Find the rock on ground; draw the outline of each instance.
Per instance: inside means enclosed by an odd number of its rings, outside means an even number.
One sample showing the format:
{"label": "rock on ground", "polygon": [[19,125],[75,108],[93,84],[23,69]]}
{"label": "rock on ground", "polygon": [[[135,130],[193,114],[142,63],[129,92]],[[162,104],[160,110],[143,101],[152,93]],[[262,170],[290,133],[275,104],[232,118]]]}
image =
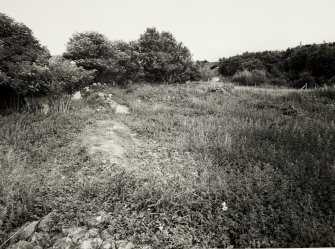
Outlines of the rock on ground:
{"label": "rock on ground", "polygon": [[26,241],[21,240],[21,241],[18,242],[8,247],[7,249],[32,249],[35,247],[32,244]]}
{"label": "rock on ground", "polygon": [[38,221],[33,221],[35,222],[30,222],[29,224],[25,226],[15,235],[14,240],[27,240],[33,235],[36,230],[39,223]]}

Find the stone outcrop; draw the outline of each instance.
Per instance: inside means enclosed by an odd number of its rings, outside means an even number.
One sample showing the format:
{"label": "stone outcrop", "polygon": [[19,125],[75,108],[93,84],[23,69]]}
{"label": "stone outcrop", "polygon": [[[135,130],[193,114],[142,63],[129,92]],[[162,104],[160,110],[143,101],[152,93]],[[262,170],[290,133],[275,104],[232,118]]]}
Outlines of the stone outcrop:
{"label": "stone outcrop", "polygon": [[152,247],[148,245],[136,245],[132,242],[127,240],[121,239],[114,226],[114,221],[112,216],[105,212],[99,212],[96,216],[88,218],[85,222],[85,226],[62,229],[61,233],[56,235],[52,233],[53,229],[55,213],[50,213],[39,221],[32,222],[20,229],[17,233],[14,240],[12,239],[12,244],[8,246],[9,249],[140,249],[144,248],[148,249],[152,249]]}

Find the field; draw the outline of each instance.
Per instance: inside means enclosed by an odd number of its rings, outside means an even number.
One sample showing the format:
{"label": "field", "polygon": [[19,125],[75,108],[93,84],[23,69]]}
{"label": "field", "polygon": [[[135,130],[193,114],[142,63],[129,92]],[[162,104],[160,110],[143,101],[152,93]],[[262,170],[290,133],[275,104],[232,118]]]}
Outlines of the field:
{"label": "field", "polygon": [[[86,216],[103,210],[112,213],[117,222],[119,236],[137,243],[150,245],[154,248],[229,247],[314,247],[335,246],[334,224],[335,196],[335,93],[334,89],[321,89],[305,91],[281,89],[233,88],[218,84],[199,83],[176,85],[134,85],[127,88],[100,87],[85,95],[82,101],[73,106],[70,113],[32,114],[12,114],[0,118],[0,169],[2,176],[0,180],[0,242],[4,241],[12,230],[28,221],[44,216],[52,210],[56,211],[58,219],[54,227],[55,234],[63,227],[81,224]],[[114,134],[122,144],[121,148],[107,147],[122,150],[117,156],[107,156],[107,149],[101,154],[91,149],[93,145],[83,142],[91,130],[99,133],[99,125],[108,122],[120,125],[122,131]],[[102,108],[97,93],[112,94],[114,101],[129,107],[130,115],[118,114],[108,108]],[[109,128],[105,126],[103,132],[94,135],[102,140]]]}

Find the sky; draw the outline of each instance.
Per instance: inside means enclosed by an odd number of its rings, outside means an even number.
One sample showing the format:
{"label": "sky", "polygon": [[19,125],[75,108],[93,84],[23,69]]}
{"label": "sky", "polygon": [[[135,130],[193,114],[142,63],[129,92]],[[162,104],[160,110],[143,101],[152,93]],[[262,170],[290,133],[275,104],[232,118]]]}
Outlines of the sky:
{"label": "sky", "polygon": [[335,0],[194,0],[38,0],[0,0],[0,12],[5,14],[28,26],[42,45],[47,46],[52,55],[62,54],[66,48],[66,44],[73,33],[87,31],[96,31],[104,34],[112,40],[122,40],[126,41],[135,40],[149,27],[155,27],[160,31],[170,31],[178,41],[182,42],[190,49],[194,60],[201,60],[216,61],[220,58],[233,56],[247,51],[252,52],[267,50],[282,50],[302,44],[329,42],[335,42]]}

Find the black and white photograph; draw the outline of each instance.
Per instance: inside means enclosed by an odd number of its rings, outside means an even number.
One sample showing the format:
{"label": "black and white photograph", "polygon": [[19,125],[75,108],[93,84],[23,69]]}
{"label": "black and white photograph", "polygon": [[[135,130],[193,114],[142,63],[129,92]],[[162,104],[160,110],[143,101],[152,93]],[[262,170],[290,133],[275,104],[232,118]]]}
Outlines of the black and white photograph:
{"label": "black and white photograph", "polygon": [[0,249],[192,249],[277,248],[327,248],[335,246],[335,0],[58,0],[0,0]]}

